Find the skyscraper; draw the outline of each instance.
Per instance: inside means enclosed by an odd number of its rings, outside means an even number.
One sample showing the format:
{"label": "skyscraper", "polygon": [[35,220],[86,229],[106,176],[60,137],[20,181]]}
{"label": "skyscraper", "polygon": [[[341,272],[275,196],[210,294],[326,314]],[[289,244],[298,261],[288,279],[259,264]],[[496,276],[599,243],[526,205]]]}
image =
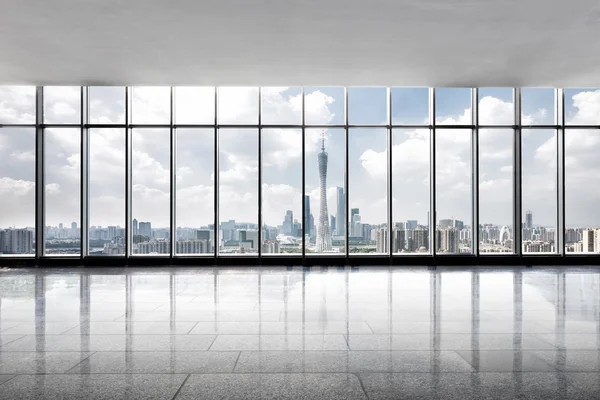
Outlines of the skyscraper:
{"label": "skyscraper", "polygon": [[527,210],[526,213],[526,226],[524,226],[528,229],[532,229],[533,227],[533,221],[532,212],[531,210]]}
{"label": "skyscraper", "polygon": [[311,235],[311,231],[310,216],[311,215],[310,208],[310,196],[306,195],[304,197],[304,203],[305,207],[304,214],[304,223],[305,235]]}
{"label": "skyscraper", "polygon": [[336,187],[336,226],[335,231],[337,236],[344,236],[346,228],[346,208],[345,201],[344,188],[340,187]]}
{"label": "skyscraper", "polygon": [[132,234],[135,235],[133,236],[138,235],[138,221],[137,219],[133,219],[132,224]]}
{"label": "skyscraper", "polygon": [[332,248],[332,243],[329,222],[329,215],[327,205],[327,188],[326,183],[327,173],[328,155],[325,151],[324,140],[324,130],[322,133],[322,146],[321,151],[318,155],[318,161],[320,184],[320,210],[318,226],[317,230],[316,249],[317,252],[330,251]]}
{"label": "skyscraper", "polygon": [[290,236],[293,236],[293,226],[294,222],[293,217],[293,211],[291,210],[287,210],[284,219],[282,228],[283,230],[283,234]]}

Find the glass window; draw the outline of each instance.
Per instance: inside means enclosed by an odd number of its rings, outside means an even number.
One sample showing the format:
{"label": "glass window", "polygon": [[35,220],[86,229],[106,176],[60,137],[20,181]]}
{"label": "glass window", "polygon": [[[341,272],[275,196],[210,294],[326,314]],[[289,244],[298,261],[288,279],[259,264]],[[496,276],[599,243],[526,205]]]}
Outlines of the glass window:
{"label": "glass window", "polygon": [[514,129],[479,129],[479,253],[512,253],[514,232],[513,221],[513,202],[514,184],[513,177]]}
{"label": "glass window", "polygon": [[557,195],[557,138],[555,130],[547,129],[522,129],[522,218],[523,226],[522,237],[523,253],[556,253]]}
{"label": "glass window", "polygon": [[304,110],[305,114],[305,124],[322,125],[328,124],[337,125],[341,125],[345,124],[345,91],[343,87],[311,87],[304,88],[305,98]]}
{"label": "glass window", "polygon": [[219,153],[218,157],[219,169],[218,187],[219,193],[218,197],[219,201],[218,207],[220,228],[219,239],[219,253],[228,255],[249,254],[258,254],[258,131],[254,129],[219,129],[218,138]]}
{"label": "glass window", "polygon": [[257,124],[259,111],[259,91],[257,87],[218,87],[218,120],[219,124],[230,124],[234,125],[245,124]]}
{"label": "glass window", "polygon": [[170,133],[169,129],[132,129],[132,200],[131,207],[132,229],[132,254],[137,255],[170,255]]}
{"label": "glass window", "polygon": [[555,99],[555,89],[551,88],[521,88],[521,122],[523,126],[540,125],[551,125],[556,123],[556,117],[555,112],[556,108]]}
{"label": "glass window", "polygon": [[600,125],[600,89],[564,89],[565,113],[565,123],[568,125]]}
{"label": "glass window", "polygon": [[387,128],[355,128],[348,131],[349,169],[348,174],[349,180],[349,253],[364,253],[389,254],[388,217],[389,204],[387,196],[388,190]]}
{"label": "glass window", "polygon": [[170,87],[132,87],[131,123],[136,124],[169,124],[171,117],[171,91]]}
{"label": "glass window", "polygon": [[44,89],[44,122],[48,124],[81,124],[81,88],[76,86],[46,86]]}
{"label": "glass window", "polygon": [[175,124],[214,124],[215,118],[215,87],[174,87],[175,105]]}
{"label": "glass window", "polygon": [[33,86],[0,86],[0,124],[34,124],[36,121],[36,112],[35,108],[36,102],[36,88]]}
{"label": "glass window", "polygon": [[44,164],[45,178],[45,255],[80,255],[80,140],[81,130],[77,128],[53,128],[44,130]]}
{"label": "glass window", "polygon": [[392,124],[397,125],[426,125],[430,123],[429,118],[429,88],[393,88],[391,93],[392,97]]}
{"label": "glass window", "polygon": [[318,129],[305,129],[305,206],[304,223],[306,227],[305,232],[305,252],[313,254],[336,255],[345,255],[346,215],[346,198],[345,179],[346,149],[345,130],[338,128]]}
{"label": "glass window", "polygon": [[179,128],[175,131],[177,140],[176,199],[176,232],[177,236],[176,249],[177,254],[194,254],[213,255],[215,242],[214,229],[214,129],[205,129]]}
{"label": "glass window", "polygon": [[472,131],[465,129],[439,129],[435,131],[436,137],[436,221],[435,248],[436,252],[442,254],[465,253],[472,253]]}
{"label": "glass window", "polygon": [[35,128],[0,128],[0,211],[0,234],[0,255],[30,255],[34,254],[35,229]]}
{"label": "glass window", "polygon": [[302,131],[298,129],[264,129],[262,133],[262,245],[262,254],[302,254]]}
{"label": "glass window", "polygon": [[430,129],[403,129],[397,128],[392,130],[392,183],[393,239],[392,248],[394,253],[430,253],[429,217],[430,205]]}
{"label": "glass window", "polygon": [[125,87],[89,87],[88,91],[89,101],[89,122],[92,124],[125,124]]}
{"label": "glass window", "polygon": [[302,123],[302,93],[301,88],[295,87],[263,87],[261,90],[261,103],[262,109],[261,118],[262,124],[293,124],[298,125]]}
{"label": "glass window", "polygon": [[388,109],[387,88],[356,87],[354,88],[348,88],[348,116],[349,124],[379,124],[384,125],[388,124]]}
{"label": "glass window", "polygon": [[478,110],[479,114],[478,116],[480,125],[510,125],[514,124],[514,118],[515,112],[513,98],[513,88],[482,88],[478,90]]}
{"label": "glass window", "polygon": [[472,125],[471,106],[471,89],[467,88],[435,88],[435,120],[437,125]]}
{"label": "glass window", "polygon": [[600,203],[600,194],[597,185],[600,174],[600,130],[566,129],[565,134],[565,222],[566,227],[565,236],[566,251],[581,253],[600,253],[600,214],[597,210]]}
{"label": "glass window", "polygon": [[89,136],[89,254],[101,256],[120,255],[125,255],[125,129],[108,128],[106,129],[89,129]]}

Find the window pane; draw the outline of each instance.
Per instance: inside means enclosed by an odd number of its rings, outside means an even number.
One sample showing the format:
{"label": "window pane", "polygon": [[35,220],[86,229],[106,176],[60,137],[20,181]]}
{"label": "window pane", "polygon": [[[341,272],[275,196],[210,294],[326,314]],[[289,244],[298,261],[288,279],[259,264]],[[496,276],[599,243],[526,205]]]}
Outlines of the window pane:
{"label": "window pane", "polygon": [[44,131],[45,139],[44,158],[45,180],[45,255],[80,255],[80,137],[81,129],[61,128],[63,129],[48,129]]}
{"label": "window pane", "polygon": [[214,124],[215,104],[215,87],[174,87],[175,103],[175,124]]}
{"label": "window pane", "polygon": [[219,150],[219,200],[220,242],[219,253],[230,255],[251,253],[258,254],[258,133],[256,129],[219,129]]}
{"label": "window pane", "polygon": [[551,125],[556,123],[555,116],[555,90],[551,88],[521,88],[521,113],[522,125],[526,126],[531,125]]}
{"label": "window pane", "polygon": [[[345,255],[346,208],[345,199],[345,159],[346,149],[344,129],[305,129],[305,211],[304,222],[306,227],[305,252],[332,255]],[[331,239],[331,246],[329,246],[329,235]],[[323,152],[323,141],[325,150]]]}
{"label": "window pane", "polygon": [[302,248],[302,131],[298,129],[264,129],[262,133],[262,223],[263,235],[262,254],[276,253],[291,254],[301,254]]}
{"label": "window pane", "polygon": [[441,129],[436,131],[436,225],[435,248],[437,253],[472,253],[472,248],[472,161],[472,130],[460,129]]}
{"label": "window pane", "polygon": [[131,206],[132,220],[132,253],[138,255],[170,255],[170,134],[169,129],[133,129],[132,134],[132,202]]}
{"label": "window pane", "polygon": [[34,254],[35,226],[35,130],[31,128],[0,128],[0,211],[0,250],[0,254]]}
{"label": "window pane", "polygon": [[479,125],[510,125],[514,124],[514,117],[513,88],[482,88],[478,90],[479,104]]}
{"label": "window pane", "polygon": [[77,124],[81,123],[81,88],[76,86],[46,86],[44,89],[44,122],[56,124]]}
{"label": "window pane", "polygon": [[89,255],[124,255],[125,249],[125,129],[90,129],[89,136]]}
{"label": "window pane", "polygon": [[286,87],[263,87],[261,90],[261,103],[262,109],[261,120],[263,124],[301,124],[302,120],[302,95],[301,88],[295,87],[290,88]]}
{"label": "window pane", "polygon": [[341,125],[345,123],[345,92],[343,87],[312,87],[304,89],[305,95],[305,120],[306,124],[328,124]]}
{"label": "window pane", "polygon": [[33,86],[0,86],[0,124],[34,124],[36,119],[35,102],[36,88]]}
{"label": "window pane", "polygon": [[565,89],[564,93],[565,109],[565,123],[569,125],[600,125],[600,89]]}
{"label": "window pane", "polygon": [[135,87],[131,89],[132,93],[131,118],[133,124],[170,124],[170,113],[171,103],[169,87]]}
{"label": "window pane", "polygon": [[479,252],[484,253],[511,253],[513,249],[513,183],[513,163],[514,131],[510,129],[479,129]]}
{"label": "window pane", "polygon": [[566,209],[565,218],[566,230],[565,241],[568,252],[589,252],[600,253],[600,214],[597,210],[600,203],[600,193],[596,184],[600,175],[600,160],[598,156],[600,152],[600,130],[576,130],[566,129],[565,134],[565,205]]}
{"label": "window pane", "polygon": [[185,129],[181,128],[176,130],[177,148],[176,212],[177,230],[177,237],[176,250],[177,254],[198,254],[213,255],[214,249],[214,129]]}
{"label": "window pane", "polygon": [[360,87],[358,88],[348,88],[348,112],[349,124],[380,124],[384,125],[388,123],[388,113],[387,92],[387,88],[368,88]]}
{"label": "window pane", "polygon": [[467,88],[439,88],[435,90],[435,116],[436,124],[443,125],[468,125],[472,124],[471,111],[471,89]]}
{"label": "window pane", "polygon": [[557,184],[557,139],[555,130],[537,129],[523,129],[522,134],[522,189],[523,253],[550,253],[556,252]]}
{"label": "window pane", "polygon": [[430,123],[429,118],[429,88],[392,88],[392,124],[397,125],[425,125]]}
{"label": "window pane", "polygon": [[349,253],[372,253],[385,254],[389,253],[389,240],[387,223],[388,213],[388,192],[387,129],[383,128],[372,129],[368,128],[350,129],[348,142],[349,150],[349,206],[350,210],[349,225]]}
{"label": "window pane", "polygon": [[429,225],[430,195],[430,129],[393,129],[392,134],[392,165],[393,171],[392,175],[393,185],[392,189],[393,227],[393,253],[429,253]]}
{"label": "window pane", "polygon": [[255,87],[218,87],[218,122],[221,124],[258,124],[259,104],[258,99],[259,90]]}
{"label": "window pane", "polygon": [[125,124],[125,87],[89,87],[88,93],[89,97],[89,119],[91,124]]}

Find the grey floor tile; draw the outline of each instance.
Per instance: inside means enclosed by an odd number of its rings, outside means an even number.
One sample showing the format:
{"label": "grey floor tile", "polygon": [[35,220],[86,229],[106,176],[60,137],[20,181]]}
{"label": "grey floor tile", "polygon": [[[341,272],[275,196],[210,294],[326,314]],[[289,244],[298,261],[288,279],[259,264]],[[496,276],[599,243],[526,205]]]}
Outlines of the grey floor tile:
{"label": "grey floor tile", "polygon": [[2,332],[6,330],[14,327],[20,324],[22,322],[5,322],[3,318],[1,321],[0,319],[0,332]]}
{"label": "grey floor tile", "polygon": [[199,321],[189,334],[292,334],[304,335],[315,334],[346,334],[349,332],[352,334],[371,334],[373,333],[369,326],[363,321],[351,321],[347,323],[339,321],[327,321],[322,323],[310,322],[305,323],[289,321],[273,322],[274,321],[254,322],[241,321],[239,322],[223,321],[215,322]]}
{"label": "grey floor tile", "polygon": [[581,321],[577,321],[567,320],[562,324],[558,324],[554,321],[540,321],[537,323],[551,330],[551,332],[563,332],[569,334],[595,334],[600,336],[600,320]]}
{"label": "grey floor tile", "polygon": [[414,400],[433,399],[455,400],[508,399],[534,399],[538,400],[555,399],[579,399],[583,400],[582,393],[569,386],[565,377],[558,373],[454,373],[434,374],[412,373],[388,373],[382,374],[369,373],[358,375],[370,400],[399,399]]}
{"label": "grey floor tile", "polygon": [[289,351],[285,352],[275,351],[242,352],[235,370],[236,373],[288,373],[311,372],[333,373],[338,372],[395,372],[431,372],[440,371],[469,372],[473,371],[472,367],[463,359],[453,352],[432,352],[424,351],[402,352],[376,351],[351,351],[347,352],[331,351],[327,352],[309,351]]}
{"label": "grey floor tile", "polygon": [[596,371],[600,372],[600,350],[560,350],[555,352],[547,351],[534,351],[535,356],[543,360],[559,370],[573,372],[587,372]]}
{"label": "grey floor tile", "polygon": [[537,334],[536,336],[545,341],[559,348],[570,350],[600,350],[600,334],[588,334],[566,333],[556,334],[552,333],[550,334]]}
{"label": "grey floor tile", "polygon": [[239,352],[97,352],[68,372],[73,373],[137,373],[141,374],[150,373],[232,373],[238,356]]}
{"label": "grey floor tile", "polygon": [[0,398],[6,399],[57,400],[69,399],[94,400],[127,399],[132,400],[152,399],[163,400],[171,400],[184,381],[187,375],[138,375],[129,374],[125,375],[20,375],[0,387]]}
{"label": "grey floor tile", "polygon": [[347,350],[348,348],[344,335],[338,334],[336,335],[219,335],[210,348],[211,351],[240,351],[259,350],[263,351],[284,350]]}
{"label": "grey floor tile", "polygon": [[0,385],[6,382],[15,377],[15,375],[0,375]]}
{"label": "grey floor tile", "polygon": [[188,334],[196,324],[195,322],[130,322],[100,322],[94,321],[87,324],[83,324],[80,326],[65,332],[67,334],[81,334],[85,335],[90,334]]}
{"label": "grey floor tile", "polygon": [[215,335],[172,335],[168,334],[162,335],[122,335],[114,334],[112,335],[59,335],[25,336],[4,346],[0,347],[0,351],[122,351],[204,351],[208,349],[215,339]]}
{"label": "grey floor tile", "polygon": [[0,351],[5,346],[15,341],[24,337],[26,335],[18,335],[4,334],[0,334]]}
{"label": "grey floor tile", "polygon": [[81,324],[81,321],[65,321],[63,322],[40,322],[36,323],[30,322],[24,322],[3,331],[3,334],[29,335],[38,334],[61,334],[77,327]]}
{"label": "grey floor tile", "polygon": [[333,400],[338,399],[342,400],[349,399],[367,399],[356,376],[351,374],[220,374],[216,375],[207,374],[205,375],[193,375],[188,379],[178,395],[176,400],[189,400],[196,399],[200,400],[235,399],[280,399],[284,400],[301,399],[328,399]]}
{"label": "grey floor tile", "polygon": [[519,352],[492,350],[487,351],[455,351],[478,372],[556,372],[557,370],[553,366],[537,357],[531,352]]}
{"label": "grey floor tile", "polygon": [[600,398],[600,374],[595,372],[593,373],[567,373],[565,374],[570,384],[576,389],[578,393],[582,393],[585,399],[596,399]]}
{"label": "grey floor tile", "polygon": [[183,311],[177,310],[173,314],[169,311],[154,311],[133,313],[130,315],[123,315],[116,320],[119,321],[144,321],[149,322],[172,321],[190,321],[194,322],[201,321],[206,321],[253,322],[268,321],[275,322],[280,321],[280,311],[271,311],[261,312],[255,311],[225,310],[216,312],[211,310]]}
{"label": "grey floor tile", "polygon": [[0,374],[27,374],[50,373],[63,373],[78,364],[92,353],[86,352],[0,352]]}

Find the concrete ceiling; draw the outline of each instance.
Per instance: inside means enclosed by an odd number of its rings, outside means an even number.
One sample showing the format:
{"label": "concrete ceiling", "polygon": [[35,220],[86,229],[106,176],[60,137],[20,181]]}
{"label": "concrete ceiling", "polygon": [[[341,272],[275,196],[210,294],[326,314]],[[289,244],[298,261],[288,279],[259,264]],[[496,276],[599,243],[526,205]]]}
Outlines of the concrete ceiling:
{"label": "concrete ceiling", "polygon": [[156,85],[198,84],[215,85],[342,85],[475,86],[600,86],[600,1],[593,0],[199,0],[0,0],[0,84],[65,84]]}

